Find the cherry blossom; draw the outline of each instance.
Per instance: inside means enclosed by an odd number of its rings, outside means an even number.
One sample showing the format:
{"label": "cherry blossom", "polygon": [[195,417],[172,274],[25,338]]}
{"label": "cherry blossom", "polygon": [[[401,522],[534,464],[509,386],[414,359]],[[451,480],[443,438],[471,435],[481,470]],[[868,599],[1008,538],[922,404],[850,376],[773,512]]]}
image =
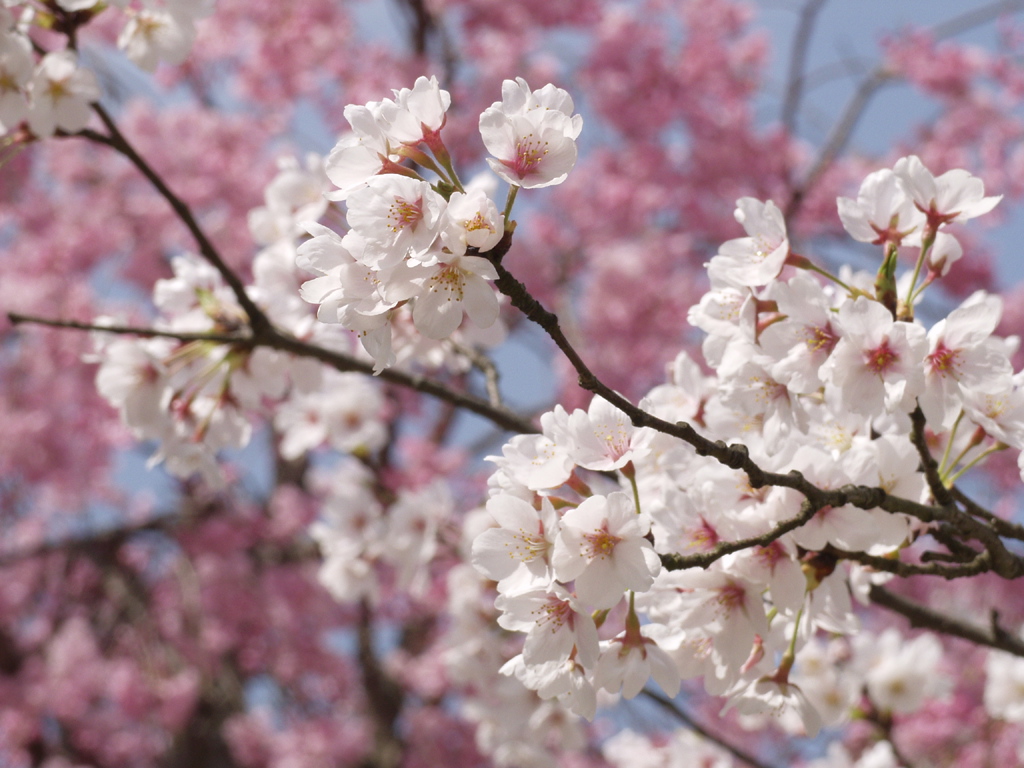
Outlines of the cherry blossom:
{"label": "cherry blossom", "polygon": [[925,222],[924,214],[914,206],[914,201],[907,192],[902,180],[893,170],[883,169],[869,174],[862,184],[856,200],[840,197],[837,201],[839,215],[845,229],[855,240],[877,244],[899,244],[910,235],[920,234]]}
{"label": "cherry blossom", "polygon": [[919,157],[912,155],[899,159],[893,169],[895,174],[903,183],[918,209],[927,215],[934,226],[954,221],[962,222],[989,212],[998,204],[1002,196],[984,197],[984,183],[965,170],[957,169],[935,176],[924,166]]}
{"label": "cherry blossom", "polygon": [[100,100],[99,82],[90,70],[79,67],[77,57],[70,50],[47,53],[40,62],[29,84],[31,101],[27,119],[32,132],[40,138],[49,137],[58,129],[70,132],[75,132],[85,127],[90,117],[89,103]]}
{"label": "cherry blossom", "polygon": [[746,230],[748,237],[731,240],[722,245],[718,253],[708,264],[709,273],[713,281],[726,285],[737,287],[765,285],[779,274],[789,254],[789,243],[782,213],[772,201],[763,202],[753,198],[743,198],[737,201],[735,218]]}
{"label": "cherry blossom", "polygon": [[[984,187],[1021,195],[1014,108],[1024,91],[1012,34],[1000,53],[902,35],[886,44],[885,68],[937,98],[936,119],[903,143],[936,163],[972,165],[935,176],[913,155],[880,172],[865,157],[832,155],[823,174],[809,164],[818,149],[803,132],[762,125],[758,100],[769,50],[737,0],[639,5],[465,2],[418,16],[383,47],[346,4],[317,0],[287,8],[260,0],[212,2],[61,1],[0,9],[0,118],[11,152],[3,158],[5,311],[96,320],[90,362],[72,331],[6,328],[0,392],[0,504],[9,528],[1,590],[0,762],[121,766],[203,759],[256,766],[351,764],[546,766],[729,764],[731,757],[697,737],[645,721],[646,736],[604,736],[620,727],[621,713],[584,723],[655,682],[686,713],[731,745],[801,766],[825,746],[786,739],[829,725],[829,762],[856,766],[1016,764],[1020,734],[1014,666],[993,652],[986,681],[975,675],[986,651],[893,627],[877,586],[1007,640],[1022,620],[1008,579],[903,579],[889,571],[969,572],[975,564],[948,523],[1013,532],[1014,457],[1024,472],[1020,375],[1012,375],[1017,326],[1017,308],[984,292],[951,309],[946,296],[968,296],[989,274],[982,245],[966,225],[999,202]],[[505,338],[532,343],[522,295],[503,305],[494,283],[505,269],[549,310],[592,375],[545,356],[552,380],[542,404],[522,405],[503,350],[492,364],[482,352]],[[343,115],[349,128],[328,157],[274,160],[282,146],[328,146]],[[115,42],[144,69],[166,61],[157,80],[104,66]],[[101,67],[110,108],[74,140],[48,138],[82,130],[100,93],[87,69]],[[142,473],[130,437],[141,441],[174,478]],[[498,425],[479,437],[463,421],[465,405]],[[47,107],[45,94],[64,73],[72,100]],[[851,236],[864,271],[834,265]],[[583,147],[574,97],[597,128]],[[371,359],[374,371],[399,368],[381,382],[352,372]],[[622,392],[621,410],[586,390]],[[713,722],[725,696],[740,715]],[[418,77],[430,59],[458,66]],[[503,206],[494,201],[499,180],[514,186]],[[489,181],[460,181],[475,162]],[[486,481],[478,459],[490,452],[495,472]],[[998,500],[989,514],[962,499]],[[180,198],[152,192],[154,175]],[[709,292],[698,269],[711,255]],[[982,536],[962,544],[987,556]],[[560,186],[531,200],[527,189]]]}
{"label": "cherry blossom", "polygon": [[838,389],[844,405],[858,414],[874,413],[880,406],[889,411],[911,409],[914,400],[924,389],[922,362],[925,355],[925,331],[920,326],[895,320],[882,304],[860,296],[853,302],[844,303],[839,309],[837,321],[841,336],[832,354],[819,371],[825,381]]}
{"label": "cherry blossom", "polygon": [[479,126],[483,142],[493,157],[488,159],[488,164],[495,173],[511,185],[531,189],[563,183],[575,164],[577,156],[576,140],[582,129],[582,117],[572,114],[573,103],[568,94],[550,85],[534,93],[523,79],[515,81],[506,80],[503,85],[503,100],[495,103],[481,114]]}
{"label": "cherry blossom", "polygon": [[539,511],[523,500],[508,495],[498,495],[488,500],[487,509],[500,527],[483,532],[473,543],[473,565],[486,576],[500,582],[512,575],[523,566],[534,576],[543,577],[548,573],[552,548],[560,527],[560,522],[549,502],[544,500]]}
{"label": "cherry blossom", "polygon": [[551,556],[555,577],[564,582],[574,581],[576,594],[581,601],[595,608],[609,608],[618,603],[627,589],[644,591],[652,585],[660,569],[660,563],[650,544],[645,538],[650,526],[649,518],[637,512],[627,494],[617,492],[606,496],[596,496],[586,499],[577,507],[566,512],[561,519],[561,527]]}

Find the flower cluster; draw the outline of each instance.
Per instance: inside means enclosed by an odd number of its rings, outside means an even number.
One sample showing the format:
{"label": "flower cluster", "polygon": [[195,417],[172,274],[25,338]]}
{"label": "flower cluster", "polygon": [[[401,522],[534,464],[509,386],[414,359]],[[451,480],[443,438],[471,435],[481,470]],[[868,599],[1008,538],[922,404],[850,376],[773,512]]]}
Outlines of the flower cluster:
{"label": "flower cluster", "polygon": [[37,62],[33,53],[32,44],[23,24],[16,24],[7,8],[0,7],[0,134],[11,133],[25,121],[34,136],[41,138],[52,136],[58,129],[73,133],[85,127],[90,115],[89,105],[100,98],[99,86],[95,74],[79,66],[77,54],[70,50],[47,53]]}
{"label": "flower cluster", "polygon": [[[220,478],[216,454],[223,449],[242,448],[251,440],[253,416],[271,417],[283,457],[291,460],[325,444],[348,452],[371,451],[383,444],[386,436],[381,416],[384,405],[378,387],[361,375],[325,370],[316,362],[267,348],[202,339],[202,335],[234,336],[248,323],[245,313],[218,271],[194,253],[172,258],[173,278],[156,281],[153,298],[160,315],[154,327],[173,336],[139,339],[96,333],[97,389],[118,410],[135,437],[159,444],[151,463],[165,461],[169,471],[184,478],[196,472],[215,484]],[[329,327],[315,324],[307,304],[298,298],[299,274],[295,265],[297,240],[302,231],[297,222],[319,217],[326,209],[321,157],[310,156],[304,168],[294,157],[280,160],[278,173],[265,189],[265,204],[249,212],[250,231],[263,246],[253,263],[254,281],[246,293],[279,327],[332,348],[345,348],[346,341]],[[174,339],[173,334],[200,335],[190,342]],[[109,317],[99,324],[117,324]]]}
{"label": "flower cluster", "polygon": [[[394,91],[394,98],[345,109],[351,132],[342,137],[326,161],[326,174],[338,189],[327,197],[346,203],[348,230],[343,237],[321,225],[309,225],[310,239],[299,248],[300,266],[320,276],[302,285],[302,298],[319,305],[318,318],[325,323],[337,323],[357,333],[379,371],[398,362],[394,339],[396,326],[411,325],[419,335],[437,341],[452,339],[467,317],[479,329],[495,327],[501,305],[489,282],[498,278],[493,264],[482,255],[498,246],[506,232],[506,217],[518,187],[539,187],[562,182],[576,160],[575,140],[583,124],[566,92],[549,85],[535,92],[522,79],[505,82],[502,99],[480,115],[481,138],[493,156],[488,164],[512,189],[504,214],[489,196],[494,182],[478,180],[462,185],[441,136],[451,99],[435,78],[420,77],[412,88]],[[438,176],[431,185],[408,162]]]}
{"label": "flower cluster", "polygon": [[[593,718],[597,688],[634,697],[651,677],[672,696],[683,678],[702,678],[705,688],[745,714],[786,714],[808,733],[844,720],[865,694],[876,711],[910,713],[945,690],[934,673],[942,651],[932,638],[922,637],[903,647],[894,631],[872,643],[860,634],[852,662],[815,675],[816,634],[851,635],[860,627],[851,596],[866,602],[869,585],[886,577],[836,556],[844,552],[908,559],[929,528],[906,515],[852,506],[826,507],[790,532],[769,536],[782,524],[800,517],[803,496],[783,487],[753,487],[747,475],[701,455],[678,439],[633,426],[625,414],[596,397],[587,411],[556,408],[541,419],[542,435],[513,437],[498,458],[487,509],[497,526],[480,534],[473,547],[473,565],[496,584],[500,626],[526,633],[522,653],[503,668],[545,698],[560,697],[574,712]],[[796,470],[821,489],[870,486],[912,503],[928,503],[932,497],[913,436],[913,412],[928,424],[921,438],[935,454],[939,481],[948,487],[993,451],[1024,448],[1020,382],[1009,362],[1016,342],[993,335],[1002,311],[998,298],[978,292],[929,328],[913,315],[916,303],[962,251],[947,227],[991,210],[999,198],[985,197],[982,182],[961,170],[934,177],[915,156],[867,177],[857,199],[839,198],[840,219],[853,238],[882,246],[882,265],[876,276],[844,270],[837,277],[791,250],[782,213],[773,203],[743,198],[735,213],[748,236],[725,243],[708,265],[712,288],[690,312],[689,322],[706,332],[703,353],[716,375],[707,377],[685,353],[676,357],[669,383],[654,388],[639,406],[667,422],[692,422],[709,439],[743,444],[761,468],[782,473]],[[660,558],[710,552],[729,542],[765,536],[765,543],[720,556],[706,569],[665,570]],[[913,256],[916,268],[897,278],[899,257]]]}
{"label": "flower cluster", "polygon": [[[89,105],[100,100],[100,88],[95,74],[83,66],[73,49],[47,52],[37,59],[28,33],[31,27],[78,26],[105,10],[108,4],[95,0],[56,0],[54,7],[43,11],[27,5],[16,19],[8,7],[0,6],[0,134],[12,133],[24,122],[35,138],[47,138],[59,130],[72,133],[85,128],[90,114]],[[136,6],[131,0],[114,0],[110,4],[122,9],[127,20],[118,38],[118,47],[141,68],[152,72],[160,61],[180,65],[188,55],[196,36],[196,21],[212,13],[212,0],[148,0]]]}

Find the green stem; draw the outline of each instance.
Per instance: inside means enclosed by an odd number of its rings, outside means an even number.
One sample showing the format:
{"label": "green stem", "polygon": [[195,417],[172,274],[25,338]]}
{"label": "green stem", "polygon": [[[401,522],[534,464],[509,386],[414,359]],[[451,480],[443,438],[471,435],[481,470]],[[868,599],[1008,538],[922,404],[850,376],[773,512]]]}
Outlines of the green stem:
{"label": "green stem", "polygon": [[503,213],[505,222],[505,230],[506,232],[510,231],[511,212],[514,204],[519,187],[511,184],[507,197]]}
{"label": "green stem", "polygon": [[782,658],[775,676],[777,682],[788,682],[788,675],[795,661],[796,647],[796,643],[799,632],[799,625],[804,611],[804,607],[802,604],[795,619],[793,632],[790,640],[789,645]]}
{"label": "green stem", "polygon": [[835,283],[845,290],[852,297],[863,294],[863,292],[848,285],[839,278],[823,268],[816,265],[808,260],[804,269],[815,272],[821,275]]}
{"label": "green stem", "polygon": [[[447,183],[451,184],[448,177],[431,157],[424,152],[416,148],[407,146],[403,146],[395,151],[397,155],[408,158],[424,168],[437,174],[443,183]],[[420,178],[419,174],[415,174],[415,177]]]}
{"label": "green stem", "polygon": [[641,507],[638,486],[635,477],[635,473],[632,473],[627,476],[633,491],[636,511],[638,515],[641,514]]}
{"label": "green stem", "polygon": [[996,443],[995,445],[982,452],[954,474],[944,481],[946,487],[950,489],[961,476],[989,455],[1006,449],[1008,446],[1003,443]]}
{"label": "green stem", "polygon": [[947,463],[949,459],[954,440],[956,435],[965,411],[961,410],[950,430],[947,440],[947,444],[943,453],[938,469],[940,477],[946,472],[948,468]]}
{"label": "green stem", "polygon": [[925,232],[922,242],[921,252],[920,252],[906,296],[905,305],[912,308],[916,285],[922,268],[936,238],[937,230],[929,225]]}

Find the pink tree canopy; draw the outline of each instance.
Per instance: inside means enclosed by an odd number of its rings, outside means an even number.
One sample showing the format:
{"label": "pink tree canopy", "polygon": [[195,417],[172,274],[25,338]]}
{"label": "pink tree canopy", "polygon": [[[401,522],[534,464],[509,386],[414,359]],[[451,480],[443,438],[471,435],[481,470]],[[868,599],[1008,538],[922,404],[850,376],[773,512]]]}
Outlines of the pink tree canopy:
{"label": "pink tree canopy", "polygon": [[[986,3],[873,40],[872,61],[812,56],[827,2],[805,0],[786,21],[793,39],[780,47],[758,6],[736,0],[637,1],[337,0],[6,0],[0,8],[0,526],[0,766],[315,768],[741,766],[980,766],[1024,764],[1024,558],[1018,505],[1024,465],[1023,313],[1002,254],[1016,244],[992,224],[1018,221],[1024,178],[1021,2]],[[834,115],[815,111],[822,94],[849,93]]]}

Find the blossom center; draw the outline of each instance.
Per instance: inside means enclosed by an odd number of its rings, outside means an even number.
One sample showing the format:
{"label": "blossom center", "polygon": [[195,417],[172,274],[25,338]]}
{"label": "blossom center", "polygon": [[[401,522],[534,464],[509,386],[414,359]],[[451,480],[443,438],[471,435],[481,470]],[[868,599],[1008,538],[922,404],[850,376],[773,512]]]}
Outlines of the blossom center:
{"label": "blossom center", "polygon": [[544,555],[548,547],[548,543],[542,536],[529,533],[524,528],[512,534],[511,540],[505,542],[505,546],[508,550],[509,557],[524,563],[530,562]]}
{"label": "blossom center", "polygon": [[900,358],[897,352],[891,348],[887,339],[874,349],[866,351],[865,356],[865,362],[867,367],[874,373],[879,374],[883,374],[899,362]]}
{"label": "blossom center", "polygon": [[742,586],[734,582],[730,583],[718,590],[716,601],[726,612],[731,613],[744,605],[745,591]]}
{"label": "blossom center", "polygon": [[809,350],[813,352],[819,352],[830,353],[837,343],[838,338],[832,329],[830,323],[823,326],[805,326],[804,331],[804,340]]}
{"label": "blossom center", "polygon": [[552,633],[556,632],[568,624],[571,629],[573,611],[569,603],[565,601],[553,598],[540,607],[537,611],[540,615],[537,621],[538,624],[545,625],[549,625]]}
{"label": "blossom center", "polygon": [[607,530],[607,522],[602,529],[592,533],[588,533],[583,535],[588,547],[587,555],[590,560],[599,559],[603,559],[611,556],[616,546],[623,539],[612,534]]}
{"label": "blossom center", "polygon": [[700,523],[690,531],[690,544],[691,548],[706,551],[711,549],[719,543],[720,539],[718,532],[702,515],[699,519]]}
{"label": "blossom center", "polygon": [[960,364],[959,351],[948,348],[944,343],[940,342],[934,352],[928,356],[928,360],[931,370],[936,373],[943,376],[951,375],[955,377],[957,373]]}
{"label": "blossom center", "polygon": [[536,172],[536,168],[548,152],[548,142],[540,140],[531,133],[517,141],[516,145],[515,158],[511,161],[505,161],[505,165],[510,168],[521,180],[531,173]]}
{"label": "blossom center", "polygon": [[464,297],[465,281],[465,277],[462,271],[452,266],[446,266],[430,278],[430,290],[435,291],[446,291],[449,295],[446,301],[451,301],[454,296],[458,301],[462,301]]}
{"label": "blossom center", "polygon": [[493,233],[495,230],[493,226],[484,218],[482,214],[478,212],[473,219],[464,220],[462,223],[463,228],[469,232],[484,230]]}
{"label": "blossom center", "polygon": [[422,200],[410,201],[397,197],[389,207],[387,216],[389,229],[396,234],[408,227],[413,227],[423,219]]}

